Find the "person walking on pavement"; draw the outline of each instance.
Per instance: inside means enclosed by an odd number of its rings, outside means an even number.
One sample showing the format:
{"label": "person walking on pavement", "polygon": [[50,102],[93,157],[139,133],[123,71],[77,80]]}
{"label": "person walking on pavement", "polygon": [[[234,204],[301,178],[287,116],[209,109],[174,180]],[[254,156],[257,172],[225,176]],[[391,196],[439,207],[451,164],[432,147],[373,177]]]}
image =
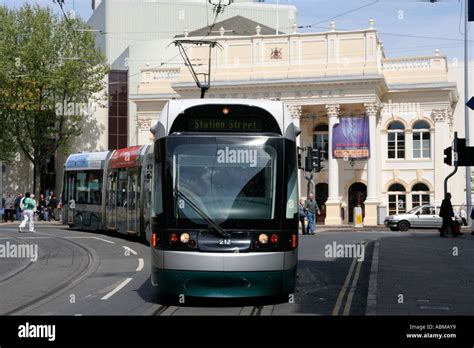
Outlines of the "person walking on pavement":
{"label": "person walking on pavement", "polygon": [[14,221],[14,203],[15,199],[9,191],[7,194],[7,196],[5,202],[5,221],[8,222],[8,220]]}
{"label": "person walking on pavement", "polygon": [[34,212],[36,209],[36,203],[34,199],[34,195],[32,195],[28,192],[25,193],[25,198],[22,200],[21,205],[23,206],[23,210],[24,218],[18,229],[20,233],[22,233],[28,222],[28,228],[29,232],[35,232],[34,229]]}
{"label": "person walking on pavement", "polygon": [[454,213],[453,208],[451,202],[451,194],[448,192],[443,200],[440,209],[439,215],[443,220],[442,226],[440,230],[440,237],[447,237],[446,232],[448,227],[450,228],[451,234],[452,232],[454,237],[458,235],[454,233],[454,224],[452,218],[454,217]]}
{"label": "person walking on pavement", "polygon": [[474,207],[472,207],[471,210],[471,216],[470,214],[471,222],[471,235],[474,235]]}
{"label": "person walking on pavement", "polygon": [[462,221],[463,226],[467,226],[467,214],[465,209],[464,206],[461,206],[459,210],[459,216]]}
{"label": "person walking on pavement", "polygon": [[305,225],[306,211],[304,203],[302,199],[299,202],[299,220],[301,224],[302,228],[302,234],[305,235],[306,235],[306,229]]}
{"label": "person walking on pavement", "polygon": [[305,203],[305,207],[307,214],[308,223],[308,227],[307,234],[312,235],[316,234],[315,233],[315,216],[317,212],[318,216],[320,212],[316,201],[314,198],[314,194],[310,193],[308,198]]}
{"label": "person walking on pavement", "polygon": [[14,204],[15,213],[16,221],[21,221],[22,219],[22,214],[20,204],[23,198],[23,196],[20,192],[15,199]]}

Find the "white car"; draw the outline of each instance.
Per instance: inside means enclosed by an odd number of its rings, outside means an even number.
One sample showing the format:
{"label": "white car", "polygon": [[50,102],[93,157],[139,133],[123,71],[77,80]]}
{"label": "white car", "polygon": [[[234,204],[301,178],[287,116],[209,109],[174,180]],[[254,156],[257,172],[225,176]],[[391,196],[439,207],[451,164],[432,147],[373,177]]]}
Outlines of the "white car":
{"label": "white car", "polygon": [[393,231],[407,231],[411,228],[433,228],[438,229],[442,227],[442,219],[439,215],[439,207],[432,205],[423,205],[414,208],[406,213],[399,214],[387,216],[384,222],[384,226],[388,227]]}

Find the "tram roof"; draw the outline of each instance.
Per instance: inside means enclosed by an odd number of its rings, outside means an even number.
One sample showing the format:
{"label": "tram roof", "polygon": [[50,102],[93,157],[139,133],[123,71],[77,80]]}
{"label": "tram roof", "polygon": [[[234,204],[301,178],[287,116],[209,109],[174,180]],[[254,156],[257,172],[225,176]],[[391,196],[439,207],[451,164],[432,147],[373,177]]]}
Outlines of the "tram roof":
{"label": "tram roof", "polygon": [[75,154],[71,154],[68,158],[66,162],[65,167],[66,171],[81,170],[85,170],[104,169],[104,163],[111,151],[103,151],[101,152],[87,152]]}
{"label": "tram roof", "polygon": [[207,105],[224,105],[228,106],[235,105],[240,105],[260,108],[272,115],[279,125],[281,132],[285,137],[293,138],[293,136],[287,134],[288,127],[294,122],[285,103],[281,101],[258,99],[247,99],[213,98],[211,99],[178,99],[168,101],[162,111],[159,119],[156,124],[151,127],[151,131],[155,136],[155,138],[160,138],[167,135],[177,117],[188,109],[196,106]]}

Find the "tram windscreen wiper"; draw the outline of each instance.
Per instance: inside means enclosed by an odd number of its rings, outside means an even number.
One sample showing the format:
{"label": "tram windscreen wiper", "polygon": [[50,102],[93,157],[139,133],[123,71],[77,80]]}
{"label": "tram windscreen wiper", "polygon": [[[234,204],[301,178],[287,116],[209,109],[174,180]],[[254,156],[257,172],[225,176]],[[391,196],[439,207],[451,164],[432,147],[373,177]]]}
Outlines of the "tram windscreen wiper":
{"label": "tram windscreen wiper", "polygon": [[227,232],[220,226],[215,222],[201,209],[190,199],[183,194],[179,189],[175,188],[174,191],[175,195],[181,198],[182,199],[197,213],[211,226],[222,236],[225,238],[229,238],[230,236],[228,232]]}

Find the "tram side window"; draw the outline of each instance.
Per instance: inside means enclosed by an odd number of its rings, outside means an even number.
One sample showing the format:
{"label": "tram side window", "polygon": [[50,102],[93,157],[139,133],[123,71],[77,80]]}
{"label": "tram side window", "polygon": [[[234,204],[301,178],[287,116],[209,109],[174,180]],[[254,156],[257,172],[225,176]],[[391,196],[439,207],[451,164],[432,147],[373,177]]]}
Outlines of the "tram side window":
{"label": "tram side window", "polygon": [[88,171],[86,172],[79,172],[77,173],[75,189],[76,195],[76,200],[75,198],[77,204],[82,204],[101,205],[101,197],[102,179],[100,171]]}

